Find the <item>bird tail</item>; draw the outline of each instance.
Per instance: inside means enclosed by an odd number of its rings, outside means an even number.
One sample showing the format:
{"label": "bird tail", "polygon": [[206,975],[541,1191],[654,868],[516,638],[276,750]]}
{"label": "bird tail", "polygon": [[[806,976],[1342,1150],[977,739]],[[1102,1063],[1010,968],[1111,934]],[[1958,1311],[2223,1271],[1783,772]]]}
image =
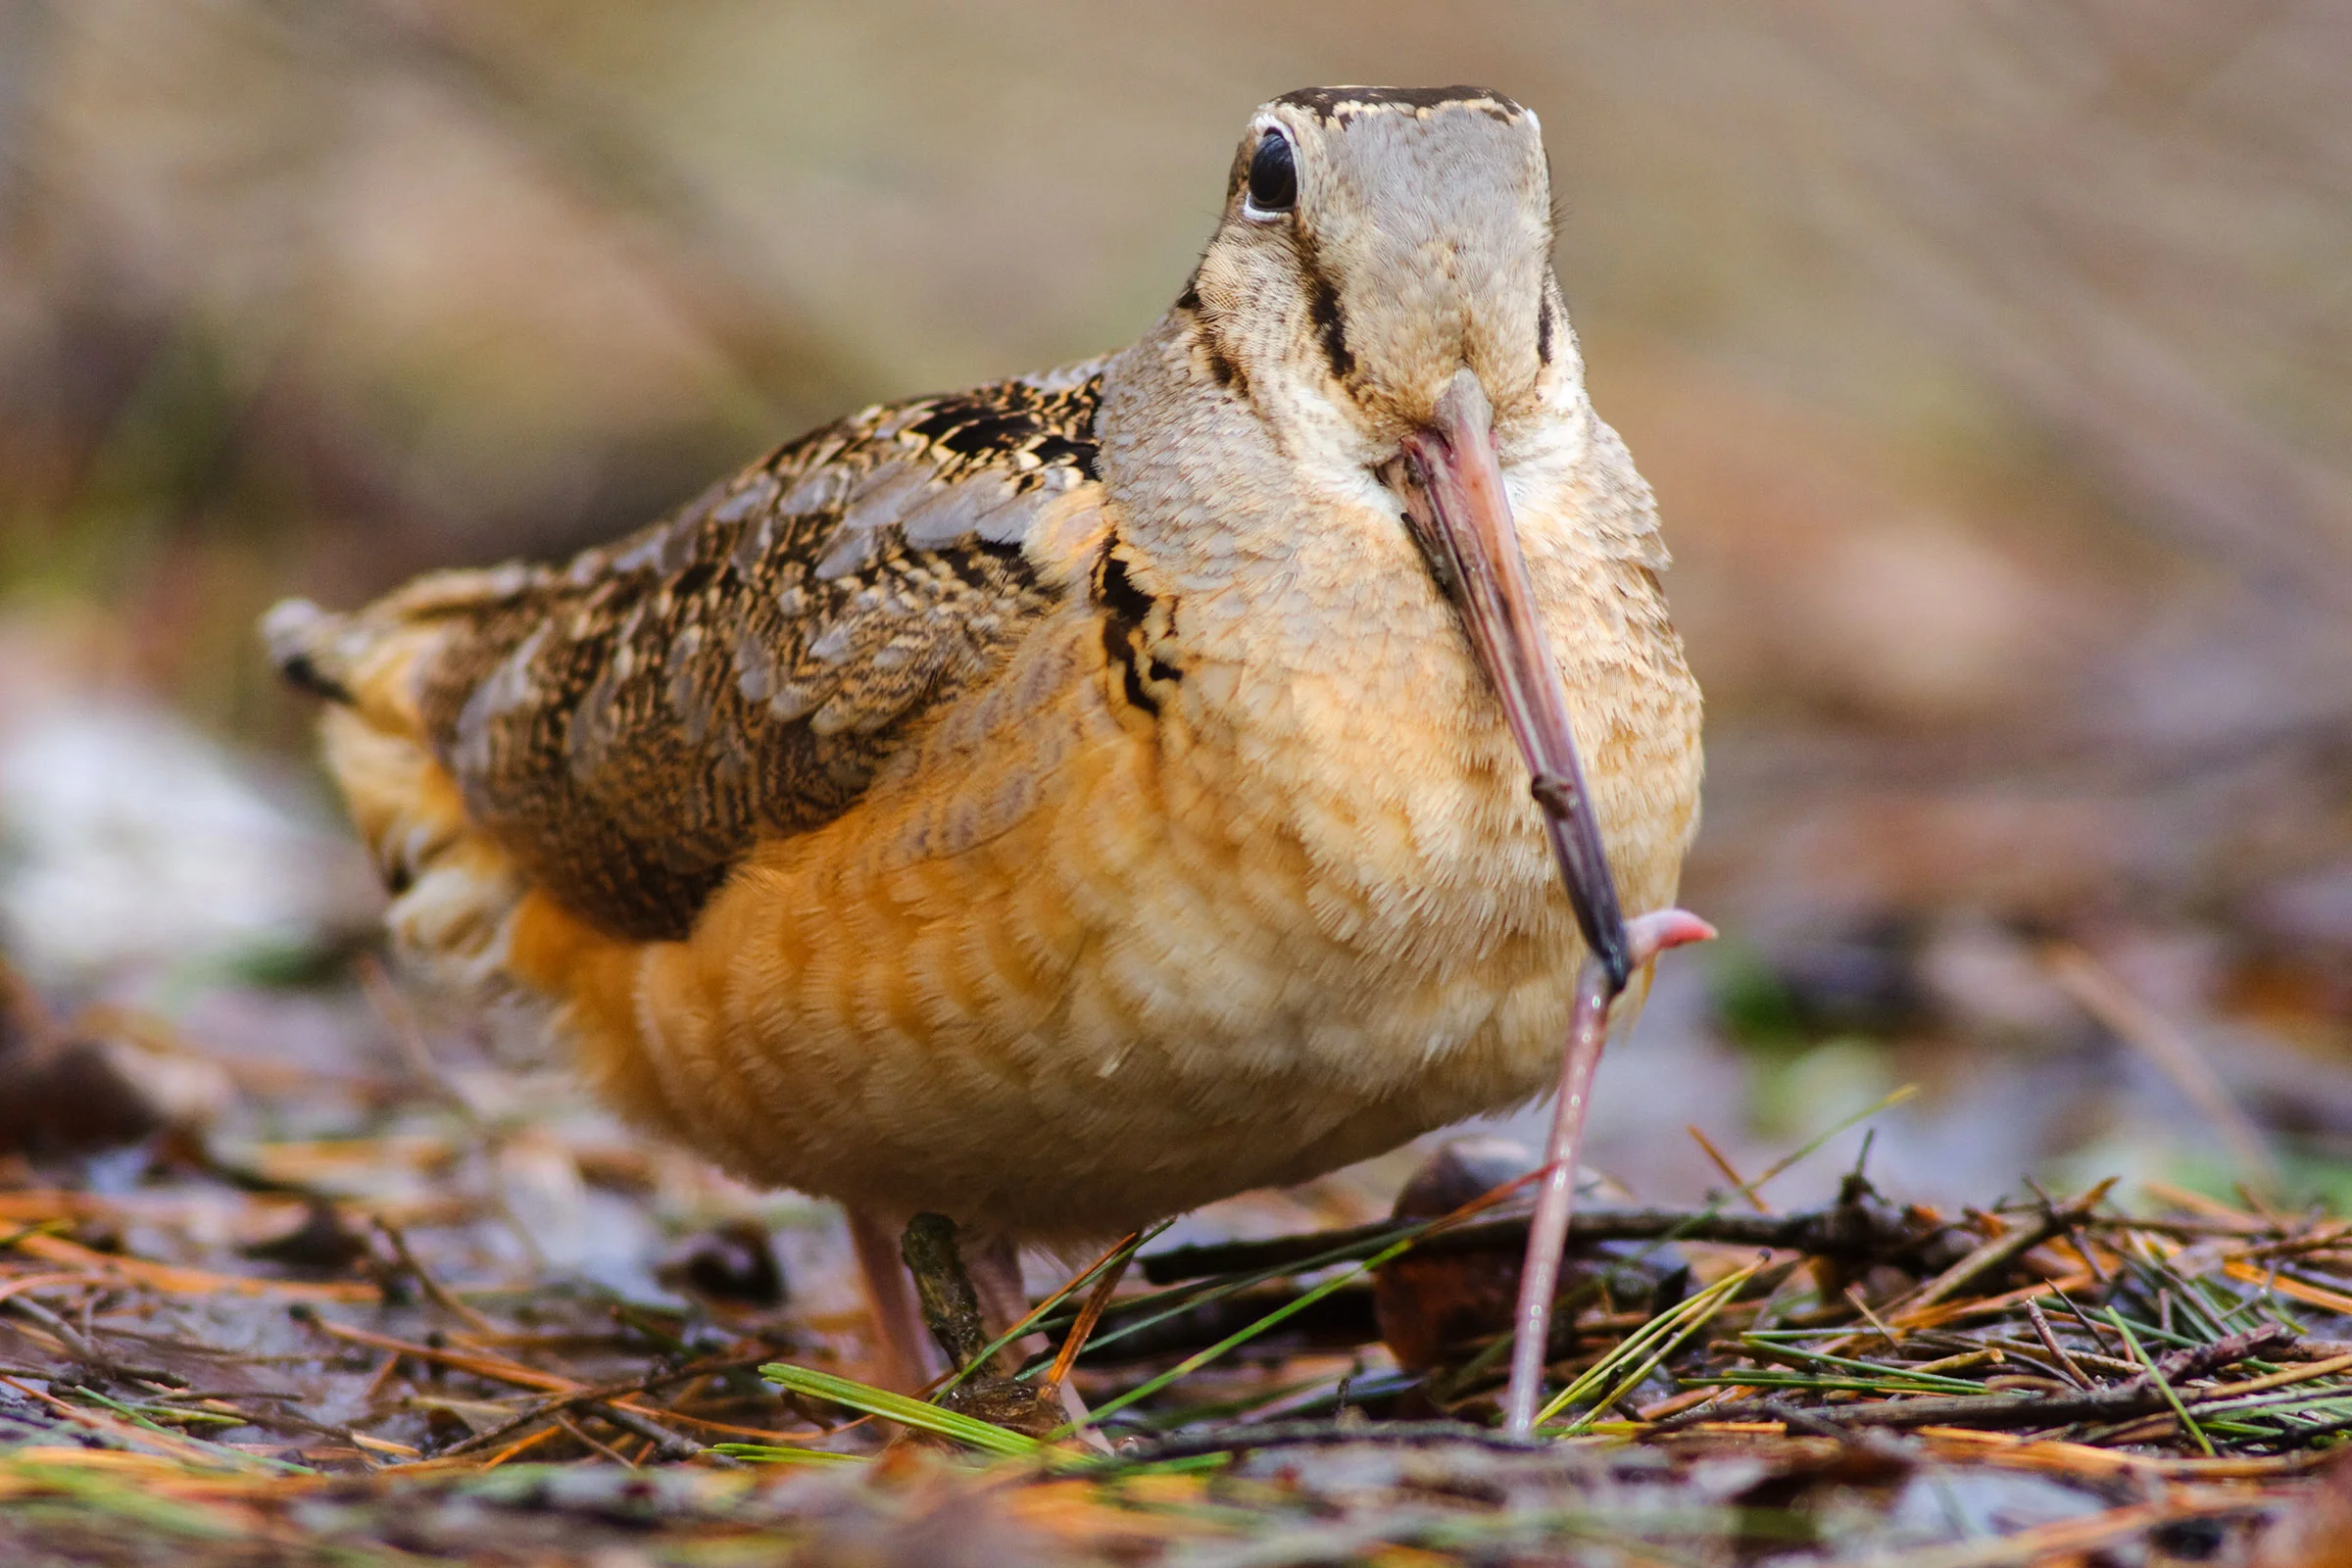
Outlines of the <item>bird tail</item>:
{"label": "bird tail", "polygon": [[260,621],[260,633],[273,665],[290,685],[347,707],[355,702],[355,677],[363,645],[352,636],[354,617],[329,613],[308,599],[287,599],[272,606]]}
{"label": "bird tail", "polygon": [[271,660],[287,682],[326,700],[319,727],[325,763],[392,899],[385,918],[396,950],[439,984],[473,994],[504,993],[508,926],[528,885],[510,853],[472,821],[458,780],[445,765],[417,704],[418,677],[469,606],[480,608],[513,592],[505,571],[437,573],[356,613],[332,613],[304,599],[283,601],[264,615],[260,630]]}

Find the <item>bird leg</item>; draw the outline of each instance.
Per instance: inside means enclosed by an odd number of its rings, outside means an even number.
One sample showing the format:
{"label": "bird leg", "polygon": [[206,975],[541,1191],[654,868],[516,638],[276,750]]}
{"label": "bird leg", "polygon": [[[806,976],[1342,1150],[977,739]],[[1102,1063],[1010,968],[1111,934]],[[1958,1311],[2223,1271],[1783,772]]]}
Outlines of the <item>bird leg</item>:
{"label": "bird leg", "polygon": [[[1017,1247],[1002,1238],[993,1238],[974,1249],[968,1262],[971,1280],[979,1295],[982,1318],[992,1342],[1029,1313],[1031,1304],[1022,1279]],[[1111,1452],[1108,1442],[1091,1425],[1088,1407],[1068,1379],[1063,1377],[1047,1392],[1047,1397],[1057,1402],[1068,1421],[1079,1428],[1080,1441],[1101,1452]],[[1017,1364],[1044,1349],[1049,1343],[1042,1334],[1030,1333],[1008,1347],[1004,1357]]]}
{"label": "bird leg", "polygon": [[[965,1259],[978,1300],[978,1309],[989,1340],[993,1342],[1029,1314],[1030,1308],[1016,1245],[1001,1237],[992,1237],[973,1248]],[[1016,1358],[1043,1348],[1042,1337],[1030,1335],[1006,1348]]]}
{"label": "bird leg", "polygon": [[[967,1260],[971,1280],[978,1293],[983,1323],[992,1342],[1028,1314],[1031,1307],[1022,1278],[1017,1247],[1002,1238],[993,1238],[976,1248]],[[1090,1426],[1088,1407],[1066,1377],[1054,1386],[1047,1396],[1057,1400],[1068,1420],[1081,1428],[1083,1441],[1102,1451],[1110,1452],[1108,1443]],[[1005,1357],[1017,1363],[1047,1348],[1049,1342],[1040,1334],[1030,1333],[1006,1348]]]}
{"label": "bird leg", "polygon": [[[990,1237],[965,1251],[954,1222],[943,1215],[926,1211],[911,1219],[902,1239],[901,1253],[913,1280],[923,1321],[957,1372],[970,1368],[982,1352],[1029,1313],[1030,1305],[1023,1282],[1017,1247],[1002,1237]],[[1032,1334],[1000,1351],[999,1360],[1014,1362],[1045,1348],[1044,1337]],[[1013,1365],[977,1367],[980,1374],[1013,1371]]]}
{"label": "bird leg", "polygon": [[[1606,1039],[1611,1005],[1620,991],[1602,958],[1589,956],[1581,968],[1552,1123],[1544,1154],[1544,1175],[1531,1222],[1516,1309],[1512,1366],[1505,1403],[1505,1431],[1520,1438],[1532,1435],[1543,1380],[1554,1298],[1572,1212],[1581,1138],[1592,1081]],[[1627,956],[1636,969],[1669,948],[1713,938],[1714,928],[1686,910],[1675,908],[1644,914],[1627,922]]]}
{"label": "bird leg", "polygon": [[[1031,1334],[983,1361],[985,1350],[1029,1313],[1015,1245],[999,1236],[979,1242],[967,1256],[958,1245],[956,1224],[939,1213],[918,1213],[906,1228],[901,1248],[930,1332],[964,1380],[938,1397],[948,1407],[1043,1438],[1073,1422],[1085,1427],[1086,1409],[1066,1388],[1057,1403],[1052,1393],[1012,1377],[1024,1355],[1044,1348],[1043,1336]],[[1108,1445],[1088,1429],[1085,1439],[1104,1452]]]}
{"label": "bird leg", "polygon": [[895,1392],[914,1394],[942,1371],[940,1352],[929,1336],[913,1285],[892,1228],[870,1212],[853,1206],[845,1208],[849,1232],[874,1320],[885,1384]]}

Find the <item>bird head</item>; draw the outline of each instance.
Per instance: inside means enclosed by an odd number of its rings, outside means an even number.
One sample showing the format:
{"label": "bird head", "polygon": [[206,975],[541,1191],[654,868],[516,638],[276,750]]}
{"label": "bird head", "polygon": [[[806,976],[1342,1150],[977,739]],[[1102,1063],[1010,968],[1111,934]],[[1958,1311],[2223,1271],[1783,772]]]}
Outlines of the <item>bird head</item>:
{"label": "bird head", "polygon": [[1574,348],[1549,264],[1552,235],[1548,173],[1536,116],[1499,94],[1474,87],[1416,89],[1336,87],[1301,90],[1271,101],[1253,115],[1233,161],[1224,212],[1187,295],[1208,372],[1246,392],[1296,459],[1374,465],[1396,454],[1406,433],[1435,422],[1437,406],[1464,368],[1477,378],[1501,428],[1538,416],[1546,380],[1577,377]]}
{"label": "bird head", "polygon": [[1253,412],[1284,458],[1339,486],[1385,491],[1449,599],[1526,761],[1584,938],[1619,986],[1628,969],[1625,928],[1575,752],[1563,684],[1540,619],[1504,484],[1511,460],[1557,438],[1562,407],[1581,404],[1581,368],[1549,261],[1552,236],[1548,171],[1536,115],[1496,92],[1459,86],[1422,89],[1331,86],[1289,93],[1258,108],[1237,149],[1221,220],[1178,308],[1195,367]]}

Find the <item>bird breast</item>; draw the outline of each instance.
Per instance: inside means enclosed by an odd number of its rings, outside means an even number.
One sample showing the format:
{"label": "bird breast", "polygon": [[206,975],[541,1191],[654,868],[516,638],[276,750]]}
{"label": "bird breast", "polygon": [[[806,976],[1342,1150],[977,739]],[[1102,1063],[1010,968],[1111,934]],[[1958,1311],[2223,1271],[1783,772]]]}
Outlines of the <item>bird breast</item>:
{"label": "bird breast", "polygon": [[[1114,503],[1085,582],[1024,640],[999,678],[949,708],[837,822],[762,845],[682,943],[616,953],[608,970],[548,946],[540,965],[572,976],[573,1023],[619,1091],[751,1178],[826,1193],[885,1213],[941,1207],[1042,1240],[1095,1238],[1251,1187],[1304,1178],[1538,1091],[1555,1066],[1579,944],[1519,761],[1453,616],[1396,517],[1371,507],[1333,507],[1282,539],[1241,514],[1205,549]],[[1562,491],[1523,512],[1532,574],[1569,684],[1600,815],[1630,907],[1668,903],[1696,806],[1696,701],[1649,577]]]}

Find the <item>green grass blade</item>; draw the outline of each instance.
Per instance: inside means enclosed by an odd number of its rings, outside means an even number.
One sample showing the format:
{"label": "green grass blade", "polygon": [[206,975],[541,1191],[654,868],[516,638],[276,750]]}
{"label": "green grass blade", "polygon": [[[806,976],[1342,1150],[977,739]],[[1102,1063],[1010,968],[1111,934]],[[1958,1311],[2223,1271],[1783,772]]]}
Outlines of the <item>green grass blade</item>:
{"label": "green grass blade", "polygon": [[1329,1295],[1356,1277],[1379,1268],[1410,1249],[1423,1231],[1443,1222],[1435,1221],[1373,1256],[1332,1277],[1214,1345],[1195,1353],[1173,1368],[1090,1410],[1084,1422],[1074,1422],[1056,1430],[1052,1437],[1064,1438],[1152,1395],[1268,1330]]}
{"label": "green grass blade", "polygon": [[1757,1176],[1740,1186],[1738,1196],[1752,1198],[1763,1186],[1802,1161],[1847,1130],[1917,1096],[1922,1090],[1918,1083],[1910,1083],[1898,1087],[1869,1106],[1839,1121],[1792,1152],[1785,1156]]}
{"label": "green grass blade", "polygon": [[[1925,1387],[1896,1378],[1879,1379],[1839,1375],[1809,1376],[1801,1373],[1746,1370],[1733,1373],[1677,1377],[1678,1385],[1685,1388],[1774,1388],[1815,1391],[1846,1390],[1878,1394],[1889,1396],[1920,1395],[1957,1395],[1961,1392],[1938,1387]],[[1968,1389],[1963,1396],[1986,1396],[1986,1392],[1981,1385]]]}
{"label": "green grass blade", "polygon": [[[1294,1262],[1272,1265],[1245,1274],[1185,1283],[1122,1303],[1125,1314],[1113,1325],[1102,1328],[1090,1342],[1090,1348],[1106,1347],[1198,1307],[1220,1301],[1255,1286],[1290,1277],[1308,1274],[1350,1260],[1366,1244],[1360,1242]],[[1446,1221],[1429,1218],[1400,1228],[1390,1246],[1414,1242]],[[1147,1310],[1163,1301],[1171,1303],[1155,1310]],[[1381,1251],[1381,1260],[1393,1254]]]}
{"label": "green grass blade", "polygon": [[1004,1456],[1035,1455],[1041,1446],[1036,1439],[917,1399],[811,1369],[772,1362],[760,1368],[761,1377],[786,1389],[952,1439],[973,1447]]}
{"label": "green grass blade", "polygon": [[2141,1346],[2127,1319],[2113,1307],[2108,1307],[2106,1314],[2122,1336],[2135,1358],[2146,1367],[2147,1373],[2184,1428],[2208,1457],[2216,1457],[2216,1449],[2206,1434],[2189,1413],[2185,1405]]}
{"label": "green grass blade", "polygon": [[710,1445],[710,1451],[752,1463],[778,1464],[801,1464],[823,1466],[871,1462],[865,1456],[784,1445],[767,1445],[744,1442]]}
{"label": "green grass blade", "polygon": [[1538,1428],[1569,1404],[1592,1396],[1604,1383],[1615,1382],[1608,1394],[1592,1400],[1592,1408],[1566,1428],[1567,1434],[1581,1433],[1714,1316],[1764,1265],[1759,1259],[1652,1318],[1553,1398],[1537,1415]]}
{"label": "green grass blade", "polygon": [[1983,1383],[1904,1367],[1898,1363],[1885,1364],[1810,1350],[1795,1346],[1766,1343],[1776,1355],[1789,1356],[1851,1372],[1862,1378],[1884,1381],[1899,1381],[1917,1388],[1956,1394],[1981,1394],[1984,1392]]}
{"label": "green grass blade", "polygon": [[[1141,1231],[1132,1242],[1106,1255],[1057,1291],[986,1347],[964,1367],[956,1371],[931,1396],[934,1399],[967,1380],[979,1370],[992,1365],[997,1355],[1019,1339],[1033,1332],[1043,1333],[1055,1308],[1091,1287],[1109,1270],[1131,1261],[1135,1254],[1175,1223],[1171,1218]],[[1025,1378],[1051,1364],[1050,1351],[1035,1367],[1023,1369],[1018,1375]]]}
{"label": "green grass blade", "polygon": [[217,1457],[231,1468],[268,1473],[314,1475],[318,1473],[314,1468],[290,1461],[250,1453],[203,1439],[183,1431],[175,1432],[164,1427],[132,1407],[90,1388],[80,1387],[71,1391],[73,1396],[111,1410],[131,1424],[178,1443],[190,1446]]}

